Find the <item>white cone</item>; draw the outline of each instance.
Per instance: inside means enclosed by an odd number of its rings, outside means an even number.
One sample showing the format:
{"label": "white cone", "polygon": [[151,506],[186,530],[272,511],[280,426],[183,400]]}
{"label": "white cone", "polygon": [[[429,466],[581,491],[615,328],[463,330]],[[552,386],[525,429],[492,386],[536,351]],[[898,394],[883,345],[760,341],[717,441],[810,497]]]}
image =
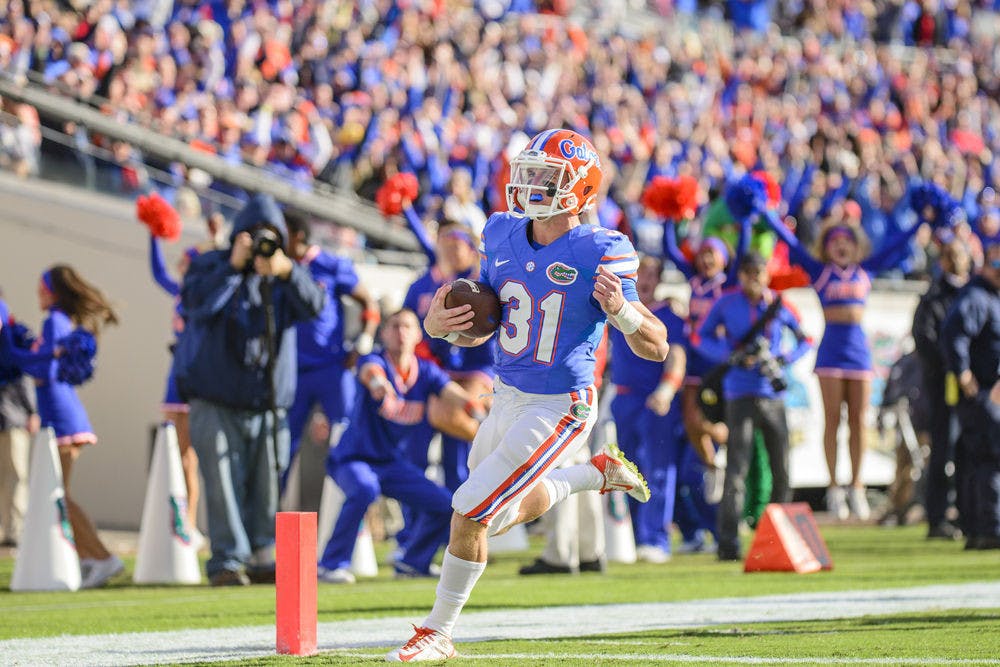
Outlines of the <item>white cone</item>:
{"label": "white cone", "polygon": [[528,535],[524,524],[516,524],[509,530],[503,534],[490,536],[488,539],[488,549],[490,553],[498,553],[522,551],[529,549]]}
{"label": "white cone", "polygon": [[34,440],[29,477],[29,500],[18,551],[10,586],[12,591],[31,591],[78,590],[81,583],[80,565],[66,504],[61,470],[54,433],[50,427],[39,431]]}
{"label": "white cone", "polygon": [[613,491],[604,495],[605,530],[606,542],[606,556],[608,561],[622,563],[631,564],[636,562],[636,550],[632,525],[627,498],[623,491]]}
{"label": "white cone", "polygon": [[[317,560],[321,558],[333,531],[334,525],[338,517],[345,497],[342,491],[329,475],[325,476],[318,519]],[[365,577],[375,577],[378,573],[378,565],[375,555],[372,537],[365,524],[362,521],[352,554],[351,569],[355,575]]]}
{"label": "white cone", "polygon": [[199,584],[201,580],[196,544],[192,541],[194,530],[189,521],[186,487],[174,424],[166,422],[158,429],[148,481],[141,522],[133,581],[137,583],[150,584]]}

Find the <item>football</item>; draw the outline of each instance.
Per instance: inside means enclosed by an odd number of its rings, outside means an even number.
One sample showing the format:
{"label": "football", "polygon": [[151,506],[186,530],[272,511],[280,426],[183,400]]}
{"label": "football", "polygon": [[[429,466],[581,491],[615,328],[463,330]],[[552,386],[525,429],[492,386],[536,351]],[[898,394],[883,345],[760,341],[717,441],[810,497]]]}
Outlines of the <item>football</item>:
{"label": "football", "polygon": [[451,283],[451,290],[445,298],[445,306],[450,309],[466,304],[470,304],[474,313],[473,326],[461,333],[471,337],[477,337],[490,335],[498,328],[502,314],[502,309],[500,301],[497,295],[489,285],[468,279],[462,278]]}

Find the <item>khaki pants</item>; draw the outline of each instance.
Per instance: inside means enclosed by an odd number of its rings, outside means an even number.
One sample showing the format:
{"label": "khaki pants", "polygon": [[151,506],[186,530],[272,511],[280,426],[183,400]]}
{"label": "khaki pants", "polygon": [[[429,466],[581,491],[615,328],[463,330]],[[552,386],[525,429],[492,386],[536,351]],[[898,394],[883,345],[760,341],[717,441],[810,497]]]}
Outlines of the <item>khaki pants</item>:
{"label": "khaki pants", "polygon": [[28,501],[28,482],[30,439],[27,429],[15,428],[5,431],[0,431],[0,524],[5,542],[16,542],[20,537]]}

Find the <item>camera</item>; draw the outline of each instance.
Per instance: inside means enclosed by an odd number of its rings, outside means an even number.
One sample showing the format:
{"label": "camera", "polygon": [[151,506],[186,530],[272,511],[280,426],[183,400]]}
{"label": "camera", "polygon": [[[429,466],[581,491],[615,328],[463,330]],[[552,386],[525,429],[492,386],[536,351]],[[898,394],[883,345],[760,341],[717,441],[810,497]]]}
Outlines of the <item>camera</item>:
{"label": "camera", "polygon": [[737,352],[735,363],[741,363],[746,357],[753,356],[757,358],[756,368],[764,378],[768,380],[774,392],[783,392],[788,386],[780,360],[771,354],[769,341],[763,337],[759,337]]}
{"label": "camera", "polygon": [[275,231],[267,227],[259,227],[252,232],[252,255],[266,258],[271,258],[281,246],[281,238]]}

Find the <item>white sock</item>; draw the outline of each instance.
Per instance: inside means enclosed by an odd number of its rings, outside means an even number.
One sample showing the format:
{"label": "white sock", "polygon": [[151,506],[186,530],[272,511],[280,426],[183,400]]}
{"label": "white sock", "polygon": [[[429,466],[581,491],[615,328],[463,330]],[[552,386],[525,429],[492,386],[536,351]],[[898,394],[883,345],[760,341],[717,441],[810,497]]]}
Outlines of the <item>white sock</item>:
{"label": "white sock", "polygon": [[542,481],[549,493],[550,501],[550,507],[574,493],[587,490],[600,490],[604,484],[603,474],[590,461],[565,468],[560,468],[548,474]]}
{"label": "white sock", "polygon": [[446,550],[441,567],[440,579],[437,586],[435,603],[423,626],[450,636],[460,613],[471,593],[473,588],[485,569],[486,563],[473,562],[458,558]]}

